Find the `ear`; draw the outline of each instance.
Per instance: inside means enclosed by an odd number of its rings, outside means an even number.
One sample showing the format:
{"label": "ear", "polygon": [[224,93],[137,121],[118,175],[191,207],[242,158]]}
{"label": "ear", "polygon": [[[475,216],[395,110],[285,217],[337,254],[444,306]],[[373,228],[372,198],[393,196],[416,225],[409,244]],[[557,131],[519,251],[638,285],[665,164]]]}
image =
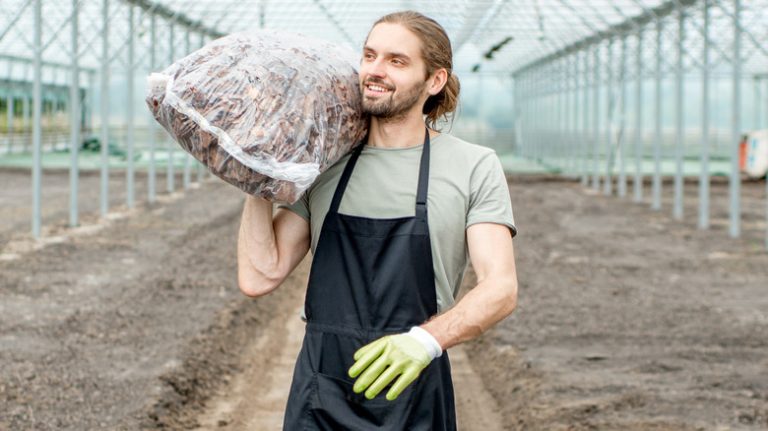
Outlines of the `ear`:
{"label": "ear", "polygon": [[447,72],[445,68],[440,68],[435,71],[428,81],[429,81],[428,93],[431,95],[435,95],[439,93],[447,83],[448,76]]}

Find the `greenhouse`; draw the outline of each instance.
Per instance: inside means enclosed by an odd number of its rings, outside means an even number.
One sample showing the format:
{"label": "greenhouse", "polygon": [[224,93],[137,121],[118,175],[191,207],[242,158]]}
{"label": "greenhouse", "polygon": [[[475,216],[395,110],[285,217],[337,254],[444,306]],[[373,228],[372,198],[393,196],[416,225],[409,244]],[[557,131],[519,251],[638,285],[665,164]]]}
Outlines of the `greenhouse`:
{"label": "greenhouse", "polygon": [[[0,0],[0,320],[0,429],[457,429],[659,429],[768,429],[768,180],[768,0],[427,0],[423,1],[269,0]],[[379,358],[415,343],[428,359],[409,382],[372,380],[364,398],[358,390],[376,365],[354,372],[374,342],[389,343]]]}

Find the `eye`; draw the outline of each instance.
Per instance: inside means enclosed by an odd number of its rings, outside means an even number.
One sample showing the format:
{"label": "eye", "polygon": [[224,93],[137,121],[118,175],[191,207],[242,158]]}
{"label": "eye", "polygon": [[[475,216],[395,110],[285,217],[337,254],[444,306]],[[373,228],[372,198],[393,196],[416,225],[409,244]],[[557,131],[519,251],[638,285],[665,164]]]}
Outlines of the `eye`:
{"label": "eye", "polygon": [[392,62],[393,64],[398,65],[404,65],[404,62],[402,60],[398,59],[393,59]]}
{"label": "eye", "polygon": [[370,60],[374,58],[375,58],[374,54],[370,53],[367,53],[363,55],[366,60]]}

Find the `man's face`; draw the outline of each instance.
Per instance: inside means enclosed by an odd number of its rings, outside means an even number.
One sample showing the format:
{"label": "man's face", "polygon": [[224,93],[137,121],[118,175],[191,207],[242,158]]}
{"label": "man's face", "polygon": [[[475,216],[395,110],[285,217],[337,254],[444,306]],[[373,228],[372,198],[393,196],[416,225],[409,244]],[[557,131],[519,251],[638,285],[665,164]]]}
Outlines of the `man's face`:
{"label": "man's face", "polygon": [[370,33],[363,51],[359,76],[363,101],[363,111],[373,116],[384,119],[406,116],[411,110],[417,110],[419,115],[427,96],[425,75],[426,67],[421,57],[420,41],[417,36],[399,24],[382,23],[375,26]]}

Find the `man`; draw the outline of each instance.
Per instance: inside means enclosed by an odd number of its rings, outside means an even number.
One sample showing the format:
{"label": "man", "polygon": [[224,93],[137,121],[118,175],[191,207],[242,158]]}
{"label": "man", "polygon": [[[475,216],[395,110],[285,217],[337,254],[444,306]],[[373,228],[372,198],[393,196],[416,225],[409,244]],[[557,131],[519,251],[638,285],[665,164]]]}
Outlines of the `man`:
{"label": "man", "polygon": [[[367,141],[322,174],[296,205],[280,205],[273,216],[271,202],[249,196],[245,202],[238,246],[239,286],[246,295],[257,297],[276,289],[312,247],[313,259],[305,302],[306,333],[296,366],[284,422],[285,430],[456,430],[453,390],[446,349],[475,337],[511,313],[516,306],[517,286],[512,241],[516,231],[508,191],[501,165],[493,150],[471,144],[433,130],[438,119],[454,112],[458,101],[459,81],[453,73],[450,41],[439,23],[409,10],[384,16],[374,24],[365,43],[359,74],[364,110],[372,115]],[[453,305],[469,257],[477,274],[478,285]]]}

